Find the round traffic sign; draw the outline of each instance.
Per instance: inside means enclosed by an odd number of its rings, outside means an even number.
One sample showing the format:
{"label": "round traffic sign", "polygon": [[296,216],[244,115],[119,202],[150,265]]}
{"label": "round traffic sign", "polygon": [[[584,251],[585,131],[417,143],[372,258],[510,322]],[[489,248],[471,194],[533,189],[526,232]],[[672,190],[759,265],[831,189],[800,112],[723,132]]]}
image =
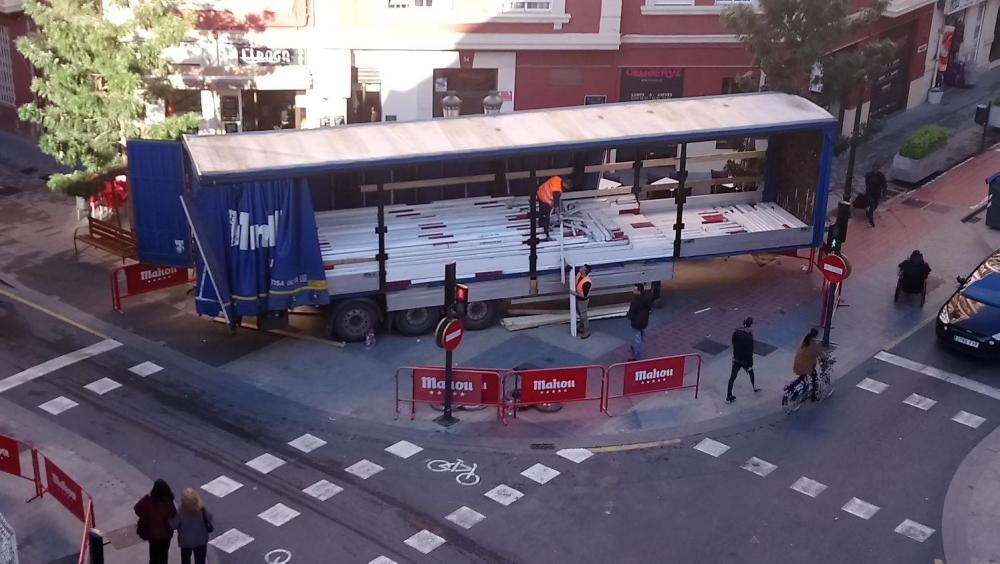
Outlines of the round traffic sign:
{"label": "round traffic sign", "polygon": [[439,324],[436,333],[436,342],[439,347],[443,348],[447,351],[454,351],[460,344],[464,335],[464,325],[460,319],[453,319],[443,318]]}
{"label": "round traffic sign", "polygon": [[828,254],[822,258],[820,265],[820,269],[825,279],[831,283],[839,283],[844,281],[850,274],[851,268],[850,264],[845,257],[835,254]]}

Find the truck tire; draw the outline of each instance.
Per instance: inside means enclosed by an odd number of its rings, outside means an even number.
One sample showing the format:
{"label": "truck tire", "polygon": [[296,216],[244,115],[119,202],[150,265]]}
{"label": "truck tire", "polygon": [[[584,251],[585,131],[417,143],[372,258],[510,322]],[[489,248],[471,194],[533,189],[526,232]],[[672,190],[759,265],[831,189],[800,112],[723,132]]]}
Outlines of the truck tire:
{"label": "truck tire", "polygon": [[441,315],[440,308],[436,307],[423,307],[394,312],[394,324],[398,332],[406,336],[419,336],[431,333],[435,328],[440,319]]}
{"label": "truck tire", "polygon": [[349,342],[363,341],[368,331],[377,329],[380,323],[380,312],[376,303],[368,299],[354,299],[337,304],[332,304],[330,308],[331,314],[329,320],[329,325],[331,338]]}
{"label": "truck tire", "polygon": [[499,310],[497,301],[479,301],[470,302],[467,307],[467,315],[463,321],[466,328],[470,330],[480,330],[488,328],[496,324]]}

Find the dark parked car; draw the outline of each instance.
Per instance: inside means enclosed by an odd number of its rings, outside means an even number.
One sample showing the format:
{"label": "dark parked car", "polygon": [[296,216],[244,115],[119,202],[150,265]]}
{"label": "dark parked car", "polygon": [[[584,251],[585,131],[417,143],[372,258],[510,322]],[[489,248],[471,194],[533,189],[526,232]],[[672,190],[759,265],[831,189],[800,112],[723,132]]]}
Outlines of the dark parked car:
{"label": "dark parked car", "polygon": [[941,343],[953,348],[980,356],[1000,358],[1000,249],[983,261],[967,278],[958,278],[961,286],[943,306],[939,312],[936,328],[937,337]]}

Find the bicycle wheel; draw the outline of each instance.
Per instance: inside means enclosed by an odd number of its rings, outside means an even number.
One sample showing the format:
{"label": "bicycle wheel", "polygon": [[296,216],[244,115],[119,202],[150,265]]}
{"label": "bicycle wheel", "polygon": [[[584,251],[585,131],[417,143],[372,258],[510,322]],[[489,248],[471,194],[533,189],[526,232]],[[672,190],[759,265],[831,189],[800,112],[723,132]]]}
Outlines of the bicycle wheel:
{"label": "bicycle wheel", "polygon": [[429,460],[426,465],[427,469],[436,472],[447,472],[451,471],[451,462],[446,460]]}
{"label": "bicycle wheel", "polygon": [[469,486],[473,486],[478,484],[481,480],[480,476],[476,474],[472,470],[462,473],[456,475],[456,480],[460,485]]}

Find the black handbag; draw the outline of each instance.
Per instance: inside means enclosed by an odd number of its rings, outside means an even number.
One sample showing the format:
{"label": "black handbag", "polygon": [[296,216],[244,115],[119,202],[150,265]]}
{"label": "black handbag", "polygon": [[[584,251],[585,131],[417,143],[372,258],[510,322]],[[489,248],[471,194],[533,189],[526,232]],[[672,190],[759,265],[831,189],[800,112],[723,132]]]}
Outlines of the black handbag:
{"label": "black handbag", "polygon": [[149,527],[148,522],[146,518],[140,517],[137,524],[136,529],[136,534],[141,540],[145,541],[149,541]]}
{"label": "black handbag", "polygon": [[214,530],[214,524],[209,520],[206,512],[204,508],[202,510],[202,515],[205,528],[207,533],[211,534]]}

